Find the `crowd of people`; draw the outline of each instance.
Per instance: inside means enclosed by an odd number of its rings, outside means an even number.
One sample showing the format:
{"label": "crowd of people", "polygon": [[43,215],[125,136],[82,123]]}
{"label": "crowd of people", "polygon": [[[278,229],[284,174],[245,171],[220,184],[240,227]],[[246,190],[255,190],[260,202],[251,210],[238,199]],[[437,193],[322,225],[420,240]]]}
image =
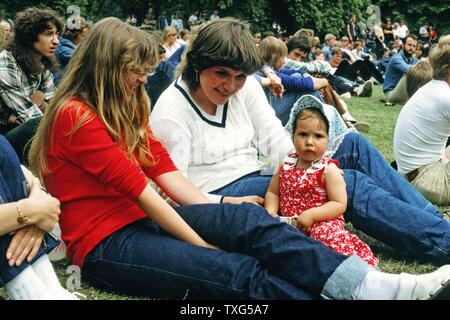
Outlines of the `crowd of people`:
{"label": "crowd of people", "polygon": [[[450,36],[441,37],[428,58],[419,62],[418,38],[408,32],[403,20],[397,28],[379,24],[372,30],[363,30],[355,15],[351,15],[342,39],[327,33],[323,48],[313,30],[302,29],[287,40],[270,34],[253,34],[246,23],[233,18],[220,18],[217,10],[208,19],[197,11],[185,22],[177,11],[169,21],[165,10],[157,17],[150,7],[140,27],[134,14],[123,21],[109,16],[92,25],[82,18],[64,24],[56,12],[49,9],[30,8],[18,13],[14,23],[0,21],[6,43],[0,49],[0,137],[1,210],[0,247],[0,280],[11,299],[79,299],[61,286],[47,255],[64,242],[70,263],[81,267],[83,279],[94,287],[117,292],[158,298],[191,299],[432,299],[450,296],[450,265],[444,265],[431,273],[420,275],[384,273],[377,268],[379,260],[366,243],[343,228],[346,223],[393,248],[414,256],[445,261],[450,255],[450,223],[434,204],[450,204],[449,149],[445,147],[450,133]],[[374,85],[382,85],[386,103],[405,103],[393,137],[398,172],[359,131],[369,130],[369,125],[353,119],[344,99],[371,96]],[[389,39],[402,41],[395,55],[384,42]],[[55,239],[50,232],[59,224],[63,240]],[[372,32],[376,38],[371,48],[369,41]]]}

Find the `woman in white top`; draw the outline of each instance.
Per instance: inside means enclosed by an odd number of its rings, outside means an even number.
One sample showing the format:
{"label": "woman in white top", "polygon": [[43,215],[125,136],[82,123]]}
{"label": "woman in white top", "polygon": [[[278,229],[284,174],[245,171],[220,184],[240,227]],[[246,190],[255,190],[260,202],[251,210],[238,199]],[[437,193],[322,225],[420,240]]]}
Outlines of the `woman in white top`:
{"label": "woman in white top", "polygon": [[176,50],[180,48],[181,45],[176,41],[178,36],[178,32],[176,28],[172,26],[168,26],[166,27],[165,27],[162,34],[163,46],[166,50],[165,57],[166,60],[170,58],[170,57]]}
{"label": "woman in white top", "polygon": [[[263,90],[251,75],[261,67],[261,60],[251,34],[242,22],[231,19],[220,19],[201,28],[196,37],[192,40],[180,65],[181,76],[160,96],[152,113],[151,126],[156,137],[162,140],[179,170],[214,202],[230,202],[253,201],[261,204],[271,178],[261,173],[263,166],[259,160],[261,155],[268,157],[275,164],[293,148],[292,141],[265,98]],[[389,245],[415,254],[444,257],[450,252],[450,224],[442,218],[442,214],[389,165],[374,147],[361,134],[345,131],[338,134],[330,145],[329,154],[339,161],[343,171],[349,197],[345,219],[352,222],[354,226]],[[253,196],[249,199],[240,197]]]}

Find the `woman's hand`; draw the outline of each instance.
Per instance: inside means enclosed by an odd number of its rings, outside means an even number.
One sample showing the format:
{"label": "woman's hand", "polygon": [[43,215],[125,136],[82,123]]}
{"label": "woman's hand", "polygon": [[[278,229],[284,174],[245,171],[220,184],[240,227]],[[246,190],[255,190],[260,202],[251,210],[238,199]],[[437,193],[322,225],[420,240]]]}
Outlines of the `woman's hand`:
{"label": "woman's hand", "polygon": [[272,82],[272,80],[268,87],[272,95],[281,99],[284,91],[284,86],[280,83]]}
{"label": "woman's hand", "polygon": [[13,266],[15,264],[18,268],[24,260],[31,261],[36,255],[40,247],[43,240],[44,231],[33,225],[29,225],[22,228],[14,232],[14,234],[7,250],[6,257],[8,261],[9,266]]}
{"label": "woman's hand", "polygon": [[42,187],[38,179],[34,178],[29,197],[26,199],[20,201],[20,205],[23,212],[28,218],[30,223],[45,231],[51,231],[58,221],[60,212],[60,202],[55,198],[48,194]]}
{"label": "woman's hand", "polygon": [[23,123],[22,122],[17,116],[18,115],[12,114],[11,114],[8,119],[8,123],[19,125]]}
{"label": "woman's hand", "polygon": [[254,195],[252,196],[235,197],[231,197],[225,196],[223,199],[223,203],[240,204],[244,202],[249,202],[258,205],[263,205],[264,201],[264,199],[258,196]]}

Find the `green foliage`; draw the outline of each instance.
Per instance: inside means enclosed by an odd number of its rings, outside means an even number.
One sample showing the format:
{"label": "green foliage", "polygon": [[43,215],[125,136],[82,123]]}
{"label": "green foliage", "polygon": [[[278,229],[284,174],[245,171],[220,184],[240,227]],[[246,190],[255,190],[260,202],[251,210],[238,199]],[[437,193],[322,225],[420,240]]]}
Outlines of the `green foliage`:
{"label": "green foliage", "polygon": [[450,14],[450,5],[448,1],[434,0],[417,0],[413,1],[397,0],[379,0],[376,4],[380,6],[383,17],[390,17],[395,21],[403,17],[411,33],[417,34],[420,27],[424,22],[428,22],[432,24],[435,30],[437,30],[439,35],[447,34],[450,33],[450,22],[449,18]]}
{"label": "green foliage", "polygon": [[345,31],[345,26],[350,14],[352,13],[356,13],[360,20],[368,18],[366,11],[372,1],[368,0],[355,0],[347,1],[325,0],[308,1],[300,0],[291,0],[287,1],[289,12],[295,20],[295,31],[302,27],[306,28],[310,28],[316,31],[319,35],[323,35],[327,33],[332,33],[337,36],[342,36]]}
{"label": "green foliage", "polygon": [[[14,18],[15,13],[29,6],[45,6],[55,9],[63,15],[68,16],[67,9],[70,5],[76,5],[80,7],[82,15],[91,17],[94,21],[106,16],[116,16],[122,19],[134,12],[139,20],[143,19],[149,4],[153,6],[157,15],[164,9],[170,15],[177,11],[184,13],[186,19],[195,10],[205,10],[209,16],[214,9],[219,9],[221,16],[233,16],[249,21],[253,31],[262,31],[271,30],[271,22],[277,22],[291,34],[302,27],[313,29],[322,37],[329,32],[341,37],[345,31],[345,25],[351,12],[355,12],[360,21],[365,21],[370,14],[367,10],[371,4],[371,0],[261,0],[156,0],[152,1],[132,0],[53,0],[42,2],[37,2],[29,0],[3,0],[0,4],[0,16]],[[447,1],[435,0],[379,0],[372,3],[381,7],[382,20],[389,15],[393,19],[404,18],[408,26],[413,33],[418,33],[419,26],[426,21],[432,23],[439,34],[450,33],[450,6]]]}

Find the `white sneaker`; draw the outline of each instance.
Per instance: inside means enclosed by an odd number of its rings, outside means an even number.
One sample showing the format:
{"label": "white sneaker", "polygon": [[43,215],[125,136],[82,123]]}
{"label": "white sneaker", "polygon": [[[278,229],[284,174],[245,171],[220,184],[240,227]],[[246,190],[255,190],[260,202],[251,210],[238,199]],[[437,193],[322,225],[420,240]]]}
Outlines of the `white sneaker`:
{"label": "white sneaker", "polygon": [[346,112],[346,113],[342,115],[343,120],[347,122],[354,123],[358,122],[352,117],[350,113]]}
{"label": "white sneaker", "polygon": [[344,99],[351,99],[351,94],[350,92],[346,92],[340,95],[340,97]]}
{"label": "white sneaker", "polygon": [[372,76],[369,80],[374,84],[378,86],[379,84],[380,86],[380,81],[379,81],[373,77]]}
{"label": "white sneaker", "polygon": [[399,276],[399,287],[395,300],[430,300],[435,299],[450,298],[450,265],[445,265],[431,273],[420,275],[413,275],[405,273],[401,273]]}
{"label": "white sneaker", "polygon": [[362,97],[371,97],[372,95],[372,82],[369,80],[363,84],[356,88],[355,93],[356,91],[357,96]]}

